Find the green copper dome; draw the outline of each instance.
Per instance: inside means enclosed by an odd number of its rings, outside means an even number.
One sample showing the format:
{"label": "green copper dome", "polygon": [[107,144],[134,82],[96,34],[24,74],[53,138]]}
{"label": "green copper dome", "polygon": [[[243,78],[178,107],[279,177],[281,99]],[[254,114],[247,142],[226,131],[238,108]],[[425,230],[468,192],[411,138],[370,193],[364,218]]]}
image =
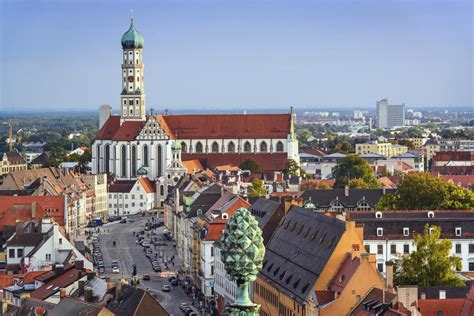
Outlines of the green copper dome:
{"label": "green copper dome", "polygon": [[142,176],[143,176],[147,175],[147,171],[144,167],[140,167],[137,171],[137,175]]}
{"label": "green copper dome", "polygon": [[181,145],[178,141],[174,140],[171,146],[172,151],[173,150],[181,150]]}
{"label": "green copper dome", "polygon": [[124,33],[121,40],[122,48],[124,49],[143,48],[144,44],[144,40],[142,35],[136,30],[133,23],[133,19],[132,18],[130,27],[127,32]]}

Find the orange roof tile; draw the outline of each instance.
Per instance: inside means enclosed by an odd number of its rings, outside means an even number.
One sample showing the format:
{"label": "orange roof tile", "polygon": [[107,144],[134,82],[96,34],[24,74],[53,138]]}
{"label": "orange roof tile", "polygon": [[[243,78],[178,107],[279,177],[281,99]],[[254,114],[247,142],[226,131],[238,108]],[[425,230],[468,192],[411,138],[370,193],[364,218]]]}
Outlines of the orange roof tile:
{"label": "orange roof tile", "polygon": [[204,169],[202,165],[198,159],[195,159],[191,160],[183,161],[183,165],[186,167],[187,171],[189,174],[193,174],[199,171],[205,170]]}
{"label": "orange roof tile", "polygon": [[[46,215],[50,216],[60,225],[64,225],[65,201],[65,196],[0,196],[0,227],[7,225],[14,225],[17,220],[24,221],[29,221],[33,219],[39,219]],[[36,203],[36,214],[33,214],[32,203]]]}
{"label": "orange roof tile", "polygon": [[239,166],[228,164],[223,165],[215,166],[215,169],[218,171],[236,171],[240,170]]}
{"label": "orange roof tile", "polygon": [[23,278],[22,283],[25,284],[34,284],[35,282],[35,278],[47,272],[48,271],[34,271],[27,273]]}
{"label": "orange roof tile", "polygon": [[151,181],[146,177],[143,177],[139,179],[140,184],[142,185],[147,193],[150,193],[155,192],[155,187]]}
{"label": "orange roof tile", "polygon": [[422,299],[418,300],[418,308],[423,316],[438,316],[440,311],[441,311],[444,316],[459,316],[465,302],[465,298],[455,298],[453,299]]}
{"label": "orange roof tile", "polygon": [[0,274],[0,288],[8,287],[9,286],[13,285],[13,278],[18,276],[5,274]]}

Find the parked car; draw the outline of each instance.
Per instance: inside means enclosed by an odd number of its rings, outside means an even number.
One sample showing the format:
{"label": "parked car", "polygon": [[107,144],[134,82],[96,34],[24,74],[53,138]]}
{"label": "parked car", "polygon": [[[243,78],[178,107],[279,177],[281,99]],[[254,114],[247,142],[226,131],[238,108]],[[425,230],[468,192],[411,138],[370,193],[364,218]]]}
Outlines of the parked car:
{"label": "parked car", "polygon": [[149,281],[150,279],[150,275],[148,274],[143,274],[142,280],[143,279],[145,281]]}
{"label": "parked car", "polygon": [[165,284],[165,285],[162,286],[162,291],[165,292],[170,292],[171,290],[171,289],[170,285]]}
{"label": "parked car", "polygon": [[121,273],[120,272],[119,268],[120,267],[116,266],[112,268],[112,272],[115,274]]}
{"label": "parked car", "polygon": [[120,220],[120,223],[124,224],[122,223],[127,223],[127,219],[125,218],[124,218]]}
{"label": "parked car", "polygon": [[187,303],[181,303],[180,306],[181,311],[183,311],[184,313],[185,309],[189,308],[189,304]]}

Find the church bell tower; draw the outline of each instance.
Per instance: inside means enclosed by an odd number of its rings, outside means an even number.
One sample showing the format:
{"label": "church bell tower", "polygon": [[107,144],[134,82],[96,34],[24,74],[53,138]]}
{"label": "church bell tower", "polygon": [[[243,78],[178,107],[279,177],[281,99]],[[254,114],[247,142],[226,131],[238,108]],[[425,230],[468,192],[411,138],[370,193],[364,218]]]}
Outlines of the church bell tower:
{"label": "church bell tower", "polygon": [[144,43],[143,36],[134,28],[133,18],[131,18],[131,24],[129,30],[123,34],[121,41],[123,52],[122,75],[121,111],[121,122],[128,120],[145,120],[145,103],[144,80],[144,66],[142,62],[142,52]]}

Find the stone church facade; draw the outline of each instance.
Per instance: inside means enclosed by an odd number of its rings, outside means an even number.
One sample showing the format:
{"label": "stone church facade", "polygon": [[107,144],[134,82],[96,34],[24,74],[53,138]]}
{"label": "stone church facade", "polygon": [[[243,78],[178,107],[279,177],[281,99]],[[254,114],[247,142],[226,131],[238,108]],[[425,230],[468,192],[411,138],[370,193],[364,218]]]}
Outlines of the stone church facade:
{"label": "stone church facade", "polygon": [[129,30],[122,37],[123,58],[122,65],[122,86],[120,115],[112,115],[110,107],[102,106],[100,110],[100,129],[92,146],[92,173],[113,173],[117,180],[132,180],[144,175],[157,183],[157,196],[167,195],[166,187],[174,184],[177,170],[184,173],[186,168],[176,165],[176,158],[184,160],[199,159],[204,167],[211,168],[222,165],[238,165],[248,158],[253,158],[259,163],[263,171],[279,171],[284,169],[289,158],[298,162],[298,144],[294,130],[294,116],[292,112],[285,114],[232,114],[190,115],[160,115],[146,114],[144,80],[144,66],[142,62],[142,52],[144,43],[142,35],[136,30],[132,20]]}

